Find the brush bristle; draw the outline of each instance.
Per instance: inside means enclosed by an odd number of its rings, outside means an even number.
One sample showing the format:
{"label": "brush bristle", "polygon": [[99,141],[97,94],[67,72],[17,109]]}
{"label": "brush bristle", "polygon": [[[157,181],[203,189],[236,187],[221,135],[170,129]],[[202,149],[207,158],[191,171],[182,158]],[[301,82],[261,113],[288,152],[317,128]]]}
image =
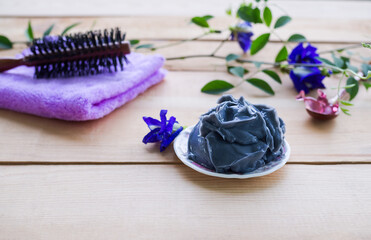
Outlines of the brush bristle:
{"label": "brush bristle", "polygon": [[[127,62],[125,55],[119,51],[110,51],[108,55],[103,52],[108,49],[118,49],[125,38],[125,34],[122,35],[120,30],[117,27],[115,30],[111,29],[110,31],[106,30],[102,31],[90,31],[86,33],[78,33],[67,36],[52,37],[48,36],[41,39],[34,40],[30,48],[32,54],[27,57],[28,61],[33,61],[37,63],[35,66],[35,78],[45,78],[68,77],[91,75],[108,72],[117,71],[119,67],[122,71],[124,67],[123,61]],[[99,52],[102,54],[93,54]]]}

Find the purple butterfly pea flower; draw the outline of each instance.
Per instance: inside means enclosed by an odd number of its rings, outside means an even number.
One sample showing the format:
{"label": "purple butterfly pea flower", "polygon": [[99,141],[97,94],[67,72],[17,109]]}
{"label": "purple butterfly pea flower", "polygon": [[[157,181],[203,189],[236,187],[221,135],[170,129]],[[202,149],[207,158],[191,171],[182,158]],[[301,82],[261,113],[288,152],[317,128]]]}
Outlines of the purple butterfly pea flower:
{"label": "purple butterfly pea flower", "polygon": [[322,81],[325,77],[317,67],[296,67],[290,71],[290,78],[292,79],[295,89],[299,92],[303,90],[306,94],[312,89],[326,88],[325,87],[325,86],[322,82]]}
{"label": "purple butterfly pea flower", "polygon": [[291,63],[304,63],[319,64],[323,63],[321,61],[316,58],[320,56],[319,55],[316,51],[317,51],[317,48],[309,44],[305,47],[304,48],[303,43],[299,43],[292,51],[289,56],[288,58],[288,62]]}
{"label": "purple butterfly pea flower", "polygon": [[252,41],[251,42],[251,38],[253,35],[252,30],[252,26],[250,22],[244,21],[246,22],[240,23],[238,25],[231,29],[232,31],[231,36],[231,40],[237,40],[241,48],[245,53],[250,49]]}
{"label": "purple butterfly pea flower", "polygon": [[167,121],[166,115],[168,110],[161,110],[160,115],[160,120],[155,119],[150,117],[143,117],[143,119],[151,131],[143,138],[142,142],[146,144],[148,143],[161,142],[160,148],[160,152],[164,151],[171,143],[179,134],[183,129],[176,120],[176,118],[172,116]]}
{"label": "purple butterfly pea flower", "polygon": [[[295,68],[290,71],[290,76],[297,91],[299,92],[302,90],[306,93],[313,89],[326,88],[322,81],[325,77],[325,76],[318,67],[305,67],[301,66]],[[319,57],[318,53],[316,48],[309,44],[304,48],[303,43],[299,43],[297,47],[294,48],[288,58],[288,62],[291,64],[299,63],[318,64],[323,63],[316,57]]]}

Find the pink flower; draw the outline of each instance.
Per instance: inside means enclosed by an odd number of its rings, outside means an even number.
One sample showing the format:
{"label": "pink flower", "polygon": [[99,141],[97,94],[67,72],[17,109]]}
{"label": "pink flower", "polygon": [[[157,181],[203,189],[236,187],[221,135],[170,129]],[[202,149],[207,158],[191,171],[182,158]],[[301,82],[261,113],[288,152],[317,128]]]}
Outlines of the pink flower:
{"label": "pink flower", "polygon": [[327,98],[326,94],[320,90],[317,90],[318,94],[318,95],[317,99],[316,99],[312,97],[307,97],[306,98],[305,93],[302,89],[296,99],[300,101],[304,101],[306,108],[306,109],[310,116],[317,119],[324,120],[329,120],[334,118],[338,116],[340,108],[339,107],[339,99],[344,100],[349,99],[349,95],[345,90],[340,93],[338,98],[337,96],[333,99],[329,101]]}

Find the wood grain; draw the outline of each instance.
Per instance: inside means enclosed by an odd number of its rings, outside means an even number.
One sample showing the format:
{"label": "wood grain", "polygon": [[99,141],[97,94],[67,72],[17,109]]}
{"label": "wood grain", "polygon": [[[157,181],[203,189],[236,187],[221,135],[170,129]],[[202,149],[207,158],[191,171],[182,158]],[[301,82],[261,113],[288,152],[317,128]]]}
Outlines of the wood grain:
{"label": "wood grain", "polygon": [[[160,5],[158,1],[143,0],[139,3],[135,0],[107,0],[103,2],[100,0],[81,0],[77,1],[71,0],[66,0],[62,2],[51,2],[47,0],[35,0],[31,2],[26,0],[13,0],[1,2],[0,15],[5,16],[193,16],[210,14],[217,16],[221,16],[225,15],[225,10],[229,7],[237,8],[241,4],[242,0],[232,0],[226,1],[218,0],[214,1],[206,0],[179,0],[175,1],[167,0],[162,0]],[[300,1],[284,0],[269,1],[274,16],[288,14],[294,17],[311,18],[324,18],[328,19],[332,18],[339,19],[366,19],[370,17],[369,12],[371,8],[371,3],[367,1],[347,0],[349,1],[337,0],[302,0]]]}
{"label": "wood grain", "polygon": [[[82,31],[86,31],[90,29],[94,22],[96,22],[94,29],[110,28],[118,26],[127,33],[128,39],[144,39],[159,40],[164,39],[168,40],[190,38],[196,37],[204,32],[199,27],[189,24],[190,18],[177,16],[169,17],[160,16],[148,17],[143,17],[133,16],[131,17],[91,17],[83,18],[79,17],[61,18],[44,18],[22,17],[14,18],[0,17],[0,34],[6,35],[13,40],[22,41],[26,40],[24,32],[27,27],[27,23],[30,19],[35,33],[35,37],[41,37],[43,32],[52,24],[56,24],[52,34],[60,34],[64,28],[76,22],[82,23],[70,32]],[[292,34],[297,33],[304,34],[310,42],[328,42],[355,43],[370,41],[371,26],[366,19],[346,19],[342,18],[338,19],[320,18],[315,19],[302,17],[295,19],[283,28],[276,30],[282,39],[287,39]],[[218,17],[210,21],[211,26],[215,29],[226,29],[230,25],[234,25],[237,21],[231,17]],[[254,27],[254,33],[256,37],[263,33],[268,32],[266,27],[258,25]],[[210,40],[223,39],[230,33],[226,32],[225,34],[214,34],[204,38]],[[272,36],[272,40],[277,40],[277,36]]]}
{"label": "wood grain", "polygon": [[[235,78],[225,73],[217,72],[170,72],[165,81],[154,87],[127,104],[102,119],[85,122],[70,122],[41,118],[20,113],[11,112],[7,110],[0,110],[0,130],[2,134],[0,141],[0,163],[13,162],[124,162],[177,162],[178,160],[171,149],[162,154],[158,152],[158,145],[144,145],[141,140],[148,130],[141,117],[148,116],[157,117],[161,109],[168,109],[170,115],[175,115],[180,123],[187,126],[195,124],[199,116],[215,105],[219,96],[207,95],[200,92],[201,86],[213,79],[226,79],[235,84],[239,83]],[[371,162],[371,144],[369,140],[371,130],[365,127],[366,123],[371,121],[371,110],[368,106],[371,97],[363,88],[351,109],[351,117],[342,115],[333,121],[325,122],[317,122],[312,120],[305,111],[303,103],[295,101],[296,94],[287,75],[283,78],[284,84],[281,86],[262,75],[258,75],[269,81],[276,91],[276,96],[270,97],[246,83],[231,92],[235,97],[244,96],[251,102],[267,104],[275,107],[288,126],[286,136],[292,148],[291,162]],[[327,87],[336,87],[337,80],[326,80]]]}
{"label": "wood grain", "polygon": [[[134,51],[145,54],[152,54],[157,53],[162,55],[166,58],[169,58],[201,54],[205,55],[209,55],[218,47],[219,43],[218,41],[202,41],[188,42],[165,48],[161,48],[163,46],[176,43],[176,41],[159,41],[161,40],[151,41],[143,41],[143,44],[155,44],[154,47],[161,47],[154,52],[153,52],[148,49],[131,49]],[[221,72],[226,72],[226,62],[224,58],[191,58],[189,59],[175,60],[167,61],[165,64],[165,68],[170,71],[203,71],[212,72],[216,71]],[[283,46],[283,43],[271,42],[265,46],[264,51],[262,51],[253,56],[249,55],[245,55],[244,58],[248,60],[264,61],[273,63],[276,56]],[[217,56],[224,57],[231,53],[242,55],[244,55],[237,42],[233,41],[227,41],[217,53]],[[351,58],[353,65],[359,68],[363,60],[359,56],[371,59],[369,51],[359,45],[361,47],[354,49],[349,49],[353,54]],[[334,43],[314,43],[313,45],[318,48],[319,52],[341,48],[354,45]],[[14,57],[25,49],[27,45],[20,44],[16,44],[13,49],[5,51],[0,51],[0,57]],[[243,65],[252,72],[256,71],[255,65],[250,63]],[[331,53],[320,54],[323,57],[332,60]],[[298,44],[292,43],[293,44],[287,44],[289,52]],[[340,56],[350,57],[347,51],[343,51]],[[271,65],[262,65],[263,68],[271,67]]]}
{"label": "wood grain", "polygon": [[[191,59],[182,61],[168,61],[165,68],[176,72],[170,72],[164,82],[152,88],[134,101],[122,107],[103,119],[81,123],[77,123],[46,119],[0,109],[0,127],[2,134],[0,141],[0,163],[71,163],[75,162],[96,163],[127,163],[140,162],[173,163],[178,161],[173,152],[169,150],[163,154],[157,152],[158,145],[145,146],[140,142],[147,130],[141,119],[142,116],[157,116],[160,110],[164,108],[169,109],[169,114],[175,115],[183,125],[192,125],[197,122],[198,116],[214,106],[218,97],[203,94],[199,91],[204,84],[213,79],[225,79],[237,85],[238,80],[225,73],[224,61],[217,59]],[[294,100],[296,94],[287,75],[282,77],[284,84],[280,86],[263,75],[257,75],[269,81],[276,92],[276,97],[269,97],[247,84],[231,92],[235,97],[244,96],[251,102],[268,104],[276,107],[287,124],[287,138],[293,149],[291,162],[325,163],[330,162],[371,162],[371,146],[368,140],[371,132],[362,126],[370,120],[370,112],[367,106],[370,96],[362,90],[356,102],[356,106],[351,109],[352,117],[341,116],[335,121],[320,123],[312,121],[307,115],[302,104]],[[206,54],[218,44],[213,41],[200,41],[157,51],[168,57],[192,54]],[[132,25],[151,24],[160,35],[165,31],[156,30],[157,21],[171,25],[169,33],[183,24],[184,18],[174,18],[174,22],[165,21],[163,17],[144,19],[135,18],[105,18],[97,24],[107,24],[112,20],[119,22],[126,19],[132,19]],[[250,59],[272,61],[282,44],[270,43],[265,51]],[[11,31],[22,29],[21,25],[26,23],[26,19],[16,19],[2,18],[0,23],[16,38],[17,34]],[[231,52],[240,53],[240,50],[235,42],[228,42],[217,54],[224,55]],[[40,19],[35,19],[35,31],[39,32],[53,20]],[[21,51],[24,46],[18,44],[14,50],[0,52],[0,56],[11,56]],[[343,46],[342,44],[315,44],[321,51]],[[58,26],[67,25],[80,19],[58,19]],[[325,81],[328,87],[337,87],[337,79],[329,79]],[[168,41],[155,41],[159,45],[172,43]],[[86,28],[88,22],[85,18],[81,28]],[[137,32],[146,33],[138,27]],[[365,54],[365,50],[360,50],[360,54]],[[254,69],[249,66],[250,71],[254,73]],[[16,24],[19,28],[10,28]]]}
{"label": "wood grain", "polygon": [[252,239],[316,239],[320,240],[336,239],[340,240],[351,239],[371,239],[370,184],[371,165],[323,166],[288,165],[271,175],[255,179],[239,180],[230,180],[214,178],[202,175],[183,165],[177,166],[159,166],[134,165],[130,166],[0,166],[0,239],[43,239]]}
{"label": "wood grain", "polygon": [[[305,111],[302,103],[294,100],[296,94],[288,76],[282,76],[282,86],[261,75],[256,75],[268,81],[276,91],[276,97],[269,97],[246,83],[229,92],[236,97],[244,96],[251,102],[273,105],[287,124],[286,137],[292,148],[292,155],[288,164],[273,174],[260,178],[244,180],[230,180],[214,178],[202,175],[181,164],[171,149],[159,154],[158,145],[142,145],[141,140],[147,130],[141,116],[158,116],[160,109],[168,109],[170,115],[175,115],[182,125],[191,125],[197,122],[199,116],[215,104],[219,96],[205,95],[199,91],[204,84],[213,79],[225,79],[236,85],[239,81],[225,72],[224,61],[212,59],[193,59],[167,62],[165,67],[171,70],[164,81],[102,119],[84,122],[69,122],[38,117],[0,109],[0,240],[19,239],[224,239],[281,239],[326,240],[371,239],[370,173],[371,169],[371,131],[367,124],[371,121],[370,94],[362,89],[350,110],[353,117],[342,115],[333,121],[319,122],[312,120]],[[127,1],[109,0],[75,1],[67,0],[58,2],[41,0],[31,1],[14,0],[0,3],[0,33],[18,41],[23,41],[27,21],[31,19],[37,37],[51,24],[56,23],[54,34],[61,32],[64,27],[76,22],[83,22],[75,30],[86,31],[96,19],[96,28],[119,26],[127,31],[129,39],[140,38],[159,45],[183,38],[191,38],[202,33],[199,28],[188,24],[190,15],[207,13],[222,15],[226,1],[215,1],[206,8],[207,0],[198,0],[197,5],[185,0],[175,1]],[[370,40],[370,1],[290,1],[274,0],[288,11],[295,19],[278,33],[285,39],[292,33],[302,33],[321,50]],[[216,41],[226,37],[226,35],[211,35],[200,41],[184,45],[179,50],[172,48],[157,51],[167,57],[180,55],[207,53],[210,47],[216,47]],[[257,60],[272,60],[280,47],[275,37],[267,50],[253,57]],[[58,15],[93,16],[106,14],[111,17],[32,18],[3,16]],[[211,21],[213,27],[218,28],[235,23],[232,18],[218,17]],[[236,43],[228,43],[219,51],[221,55],[240,51]],[[17,43],[12,51],[0,51],[0,57],[13,56],[25,47]],[[337,87],[338,79],[332,78],[324,80],[330,94],[334,94],[330,87]],[[255,37],[266,30],[254,28]],[[368,51],[356,51],[366,56]],[[112,17],[113,15],[126,15],[126,17]],[[241,1],[233,0],[232,5]]]}

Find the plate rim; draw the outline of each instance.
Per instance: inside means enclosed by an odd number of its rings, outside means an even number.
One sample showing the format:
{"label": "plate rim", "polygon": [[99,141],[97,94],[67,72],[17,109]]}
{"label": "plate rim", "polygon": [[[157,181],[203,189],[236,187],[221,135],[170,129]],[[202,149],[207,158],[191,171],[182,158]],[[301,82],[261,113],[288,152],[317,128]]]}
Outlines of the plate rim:
{"label": "plate rim", "polygon": [[[233,174],[218,173],[206,170],[197,166],[197,165],[193,164],[193,161],[183,155],[180,149],[181,139],[186,134],[191,131],[196,125],[192,125],[183,130],[175,139],[173,146],[175,153],[180,160],[187,166],[200,173],[210,176],[222,178],[227,178],[244,179],[263,176],[270,174],[278,170],[284,166],[287,162],[290,156],[291,152],[291,148],[286,139],[284,139],[284,146],[286,150],[279,163],[265,171],[261,172],[254,172],[259,169],[259,168],[252,172],[241,174],[231,173]],[[187,154],[188,152],[188,145],[187,147]]]}

